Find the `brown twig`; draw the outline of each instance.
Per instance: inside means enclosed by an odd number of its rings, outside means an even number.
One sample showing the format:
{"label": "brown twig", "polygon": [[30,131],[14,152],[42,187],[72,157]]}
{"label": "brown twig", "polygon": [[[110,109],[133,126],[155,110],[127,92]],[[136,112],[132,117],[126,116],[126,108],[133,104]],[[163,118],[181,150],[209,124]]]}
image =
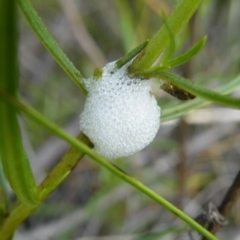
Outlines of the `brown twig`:
{"label": "brown twig", "polygon": [[179,148],[180,146],[179,153],[179,162],[177,168],[177,172],[179,180],[178,184],[178,188],[180,196],[179,200],[178,201],[178,207],[180,208],[182,207],[182,203],[183,197],[185,193],[186,189],[185,188],[186,183],[187,167],[187,162],[186,143],[186,137],[187,126],[185,121],[184,118],[181,118],[179,122]]}
{"label": "brown twig", "polygon": [[[180,195],[183,197],[186,192],[186,188],[187,166],[187,156],[186,147],[187,133],[188,127],[184,117],[182,117],[179,122],[179,143],[180,147],[179,154],[179,162],[177,172],[178,172],[179,182],[178,184],[179,190]],[[191,30],[190,33],[190,45],[193,45],[195,38],[196,32],[195,34],[196,14],[198,13],[195,13],[189,22],[189,26]],[[192,75],[192,67],[191,60],[185,64],[183,69],[184,75],[187,79],[191,79]],[[179,206],[181,209],[181,202],[182,198],[180,198]]]}
{"label": "brown twig", "polygon": [[[236,201],[240,195],[240,171],[239,171],[232,184],[225,195],[225,196],[222,202],[219,207],[219,211],[222,215],[222,216],[226,217],[229,212]],[[220,224],[216,222],[217,223],[211,223],[208,228],[209,231],[215,234],[218,231],[221,226]],[[204,237],[203,239],[205,239]]]}
{"label": "brown twig", "polygon": [[[218,211],[221,215],[221,217],[226,218],[232,207],[235,203],[240,195],[240,169],[232,184],[229,188],[225,195],[223,200],[219,207],[218,206]],[[214,234],[219,230],[221,226],[226,225],[221,222],[215,220],[209,222],[209,219],[207,218],[205,213],[201,213],[196,219],[198,222],[204,226],[207,226],[207,228],[210,232]],[[204,238],[203,236],[202,240],[206,240],[205,236]]]}

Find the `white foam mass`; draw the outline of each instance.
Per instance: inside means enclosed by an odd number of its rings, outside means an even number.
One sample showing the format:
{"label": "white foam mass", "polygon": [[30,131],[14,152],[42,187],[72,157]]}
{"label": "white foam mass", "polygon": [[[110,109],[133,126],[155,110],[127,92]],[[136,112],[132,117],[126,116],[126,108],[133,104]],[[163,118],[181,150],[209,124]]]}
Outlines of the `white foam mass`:
{"label": "white foam mass", "polygon": [[115,61],[106,65],[103,69],[103,73],[101,78],[97,79],[93,77],[84,80],[88,93],[84,109],[80,116],[80,128],[89,138],[93,143],[96,152],[109,159],[113,159],[131,155],[147,146],[154,138],[160,126],[160,115],[161,111],[151,91],[150,81],[147,81],[136,78],[129,77],[127,70],[128,64],[119,69],[116,68]]}

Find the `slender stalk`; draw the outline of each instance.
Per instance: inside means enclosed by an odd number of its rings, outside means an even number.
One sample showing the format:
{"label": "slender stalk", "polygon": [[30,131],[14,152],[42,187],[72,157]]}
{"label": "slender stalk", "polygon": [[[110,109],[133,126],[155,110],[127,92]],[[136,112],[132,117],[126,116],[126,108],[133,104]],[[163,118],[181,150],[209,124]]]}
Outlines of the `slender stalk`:
{"label": "slender stalk", "polygon": [[[197,97],[198,98],[193,99],[193,100],[178,104],[175,105],[171,107],[163,109],[162,112],[161,118],[161,122],[163,122],[174,119],[190,112],[194,110],[195,109],[206,106],[212,103],[211,101]],[[240,87],[240,76],[237,76],[237,77],[230,81],[226,84],[220,87],[216,90],[217,92],[222,94],[223,95],[229,94],[239,87]]]}
{"label": "slender stalk", "polygon": [[[146,48],[139,55],[134,61],[132,65],[129,67],[129,71],[133,73],[149,68],[157,59],[164,50],[165,50],[169,43],[170,39],[169,34],[167,29],[164,25],[155,35],[149,42]],[[189,20],[199,6],[202,0],[180,0],[178,4],[174,10],[172,14],[168,19],[168,24],[174,37],[177,34]]]}
{"label": "slender stalk", "polygon": [[231,97],[225,96],[214,91],[204,88],[199,85],[194,84],[188,80],[172,73],[165,71],[159,71],[156,69],[152,70],[148,70],[142,73],[139,73],[140,76],[143,76],[147,78],[153,77],[157,77],[164,80],[169,83],[192,94],[223,105],[234,108],[240,108],[240,99]]}
{"label": "slender stalk", "polygon": [[141,44],[135,48],[130,51],[125,55],[118,60],[117,60],[116,64],[118,68],[120,68],[132,59],[142,51],[146,46],[148,42],[148,39],[147,41]]}
{"label": "slender stalk", "polygon": [[[84,156],[84,153],[75,147],[71,147],[62,158],[61,160],[54,168],[49,174],[44,181],[40,184],[39,189],[40,194],[39,201],[43,202],[52,191],[55,190],[68,175],[78,163],[80,159]],[[0,240],[8,240],[12,233],[26,218],[30,216],[32,212],[36,210],[39,206],[27,206],[23,204],[18,203],[11,213],[12,214],[8,217],[0,228]],[[81,133],[80,133],[77,138],[80,141],[84,143],[89,146],[92,146],[88,138]]]}
{"label": "slender stalk", "polygon": [[[1,150],[0,154],[4,173],[9,183],[19,199],[26,204],[37,204],[37,187],[35,181],[28,158],[24,149],[21,136],[20,128],[18,122],[16,109],[2,101],[0,101],[0,144]],[[0,89],[12,96],[16,96],[18,89],[18,76],[17,53],[17,15],[16,4],[14,0],[5,1],[1,0],[0,3],[0,15],[2,19],[0,22]]]}
{"label": "slender stalk", "polygon": [[[28,106],[15,99],[8,96],[0,91],[0,96],[10,104],[15,107],[37,123],[45,127],[54,134],[63,139],[72,145],[72,146],[90,156],[95,161],[102,166],[134,187],[170,211],[176,215],[180,218],[190,226],[204,236],[211,240],[215,240],[218,239],[211,234],[204,228],[183,212],[177,208],[172,204],[140,182],[127,174],[123,171],[111,163],[91,149],[86,144],[79,141],[70,135],[55,124],[49,121],[43,116],[35,110]],[[5,224],[2,228],[0,232],[0,237],[4,237],[3,233],[6,232],[6,229],[11,229],[17,226],[11,226],[11,223],[15,222],[16,218],[21,220],[20,222],[27,217],[30,213],[22,215],[24,206],[20,204],[20,206],[14,212],[7,220]],[[48,183],[44,187],[42,194],[45,196],[44,189],[48,189]],[[61,178],[63,176],[58,174],[58,170],[54,170],[57,175]],[[5,237],[0,239],[5,240]],[[57,179],[55,176],[53,179]]]}
{"label": "slender stalk", "polygon": [[9,216],[10,210],[10,203],[9,194],[7,188],[7,182],[3,174],[3,171],[1,161],[0,164],[0,226],[4,220],[5,219],[8,214]]}
{"label": "slender stalk", "polygon": [[[200,52],[205,45],[207,37],[205,35],[201,40],[190,49],[188,51],[177,57],[168,61],[166,64],[167,65],[171,67],[175,67],[176,66],[181,65],[186,62],[187,62]],[[194,19],[193,17],[192,19]]]}
{"label": "slender stalk", "polygon": [[20,7],[25,16],[32,28],[44,46],[46,48],[56,61],[61,67],[69,76],[78,87],[86,94],[87,92],[84,86],[81,73],[79,72],[73,64],[68,58],[58,45],[56,41],[54,40],[49,32],[41,20],[31,3],[30,0],[17,0]]}
{"label": "slender stalk", "polygon": [[[225,195],[223,200],[218,209],[220,213],[225,218],[230,211],[232,207],[236,202],[238,199],[239,201],[240,193],[240,171],[239,171],[234,180],[232,184]],[[208,227],[208,230],[214,234],[219,230],[221,226],[218,222],[213,222],[215,223],[210,223]],[[204,240],[207,238],[203,237],[202,240]]]}

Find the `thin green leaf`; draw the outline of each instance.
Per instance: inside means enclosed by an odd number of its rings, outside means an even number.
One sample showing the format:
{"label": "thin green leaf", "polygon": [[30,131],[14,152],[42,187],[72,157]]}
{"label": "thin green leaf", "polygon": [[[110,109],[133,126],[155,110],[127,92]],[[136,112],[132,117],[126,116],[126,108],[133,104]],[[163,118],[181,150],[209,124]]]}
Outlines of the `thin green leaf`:
{"label": "thin green leaf", "polygon": [[[191,218],[165,199],[143,184],[115,166],[86,145],[84,143],[80,142],[63,130],[55,124],[49,121],[43,116],[38,112],[29,106],[5,94],[0,90],[0,96],[6,101],[19,110],[21,110],[24,114],[37,123],[43,126],[49,130],[54,134],[63,139],[79,150],[90,156],[92,159],[105,168],[113,174],[119,177],[158,203],[176,215],[180,218],[190,226],[204,236],[211,240],[216,240],[218,239],[214,236],[204,228]],[[1,231],[0,234],[1,237]]]}
{"label": "thin green leaf", "polygon": [[174,54],[176,46],[175,38],[173,32],[172,32],[170,27],[168,23],[168,19],[164,11],[162,11],[161,14],[163,21],[168,33],[169,37],[169,45],[165,51],[164,54],[163,58],[161,60],[161,65],[163,66],[168,64],[165,64],[172,56]]}
{"label": "thin green leaf", "polygon": [[117,60],[116,64],[118,68],[120,68],[136,56],[145,48],[148,43],[149,40],[148,40],[145,42],[133,49],[124,56],[122,57],[118,60]]}
{"label": "thin green leaf", "polygon": [[10,202],[9,195],[7,189],[7,182],[4,176],[1,161],[0,163],[0,225],[1,225],[5,218],[9,215],[10,211]]}
{"label": "thin green leaf", "polygon": [[[137,57],[132,64],[130,68],[130,72],[133,73],[143,70],[147,69],[152,66],[152,65],[166,48],[169,43],[169,35],[165,25],[155,34],[155,35],[149,42],[147,46]],[[180,0],[175,8],[172,14],[168,19],[168,24],[170,29],[175,37],[178,33],[188,21],[192,16],[203,0]]]}
{"label": "thin green leaf", "polygon": [[188,51],[178,57],[171,60],[166,63],[166,65],[171,66],[169,67],[174,67],[182,64],[188,61],[200,52],[205,45],[207,37],[205,35],[199,42]]}
{"label": "thin green leaf", "polygon": [[156,77],[170,83],[177,87],[197,96],[204,98],[213,102],[215,102],[229,107],[236,108],[240,108],[240,99],[226,96],[224,96],[216,92],[202,87],[191,82],[186,79],[174,74],[167,71],[159,71],[155,68],[154,71],[150,70],[148,70],[142,73],[139,73],[139,75],[147,78]]}
{"label": "thin green leaf", "polygon": [[[20,130],[17,117],[16,109],[8,105],[4,102],[0,100],[0,142],[1,150],[0,154],[4,173],[16,195],[24,203],[30,205],[37,205],[37,189],[33,174],[26,154],[22,142]],[[12,0],[6,1],[1,0],[0,15],[2,19],[0,22],[0,47],[0,89],[13,96],[16,96],[17,89],[18,85],[17,64],[17,21],[15,1]]]}
{"label": "thin green leaf", "polygon": [[[44,201],[49,194],[56,188],[69,173],[78,164],[80,159],[84,156],[84,153],[80,151],[74,147],[71,147],[65,154],[60,161],[48,175],[44,180],[39,187],[39,201]],[[0,228],[0,240],[9,240],[9,238],[12,234],[15,229],[39,206],[27,206],[23,204],[16,204],[16,206]],[[92,145],[88,138],[84,134],[80,133],[77,138],[80,141],[86,144],[92,148]]]}
{"label": "thin green leaf", "polygon": [[[168,108],[163,108],[162,110],[161,121],[163,122],[171,120],[182,116],[194,110],[195,109],[206,106],[212,103],[211,101],[197,97],[196,99],[182,103],[176,105]],[[240,87],[240,76],[239,76],[234,79],[230,81],[226,84],[217,89],[216,91],[221,94],[224,95],[232,93],[234,90]]]}
{"label": "thin green leaf", "polygon": [[44,46],[49,52],[60,66],[69,76],[78,87],[86,94],[87,94],[85,87],[83,82],[81,73],[80,73],[58,45],[56,41],[54,40],[49,32],[41,20],[31,3],[30,0],[17,0],[20,7],[26,18],[34,31]]}

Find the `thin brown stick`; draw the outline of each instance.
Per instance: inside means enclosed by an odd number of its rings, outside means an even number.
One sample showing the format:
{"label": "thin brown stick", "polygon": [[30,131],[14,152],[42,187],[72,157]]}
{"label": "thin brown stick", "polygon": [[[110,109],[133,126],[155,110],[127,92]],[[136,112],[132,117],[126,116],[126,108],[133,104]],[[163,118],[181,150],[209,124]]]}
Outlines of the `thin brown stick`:
{"label": "thin brown stick", "polygon": [[[240,196],[240,169],[232,184],[229,188],[225,195],[223,200],[218,209],[220,213],[223,217],[226,217],[230,211],[232,207]],[[212,233],[214,234],[219,230],[222,225],[215,221],[208,224],[208,225],[207,229]],[[200,219],[200,221],[204,218],[205,218],[204,214],[202,214],[198,217],[196,218]],[[202,240],[206,240],[205,236],[204,238],[203,236]]]}
{"label": "thin brown stick", "polygon": [[[182,117],[179,122],[179,142],[180,146],[179,155],[179,162],[177,171],[178,171],[179,182],[178,184],[180,197],[180,199],[178,204],[180,209],[181,208],[182,202],[182,198],[186,193],[186,186],[187,168],[188,170],[187,163],[187,154],[186,149],[187,133],[188,127],[186,121],[184,117]],[[194,42],[196,37],[195,27],[196,23],[196,17],[197,13],[195,13],[189,22],[190,32],[190,45],[193,45]],[[192,78],[192,67],[191,60],[185,64],[183,68],[184,76],[185,78],[190,79]]]}
{"label": "thin brown stick", "polygon": [[177,168],[178,179],[179,179],[178,185],[178,189],[180,197],[177,204],[180,209],[182,208],[182,201],[184,196],[186,192],[186,187],[185,189],[186,184],[187,166],[187,158],[186,147],[186,143],[187,133],[186,135],[187,130],[187,126],[184,118],[181,118],[179,122],[179,148],[180,146],[179,153],[179,162]]}

